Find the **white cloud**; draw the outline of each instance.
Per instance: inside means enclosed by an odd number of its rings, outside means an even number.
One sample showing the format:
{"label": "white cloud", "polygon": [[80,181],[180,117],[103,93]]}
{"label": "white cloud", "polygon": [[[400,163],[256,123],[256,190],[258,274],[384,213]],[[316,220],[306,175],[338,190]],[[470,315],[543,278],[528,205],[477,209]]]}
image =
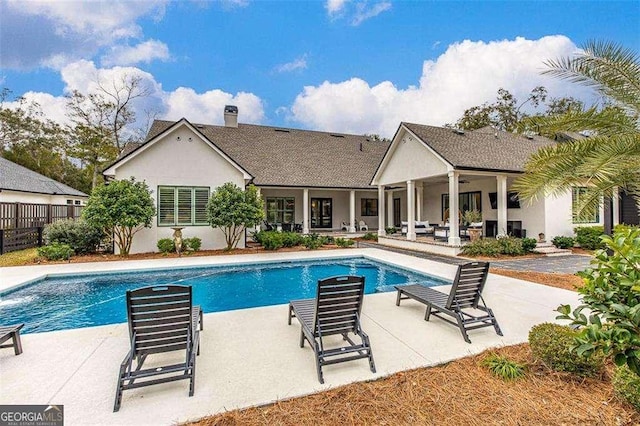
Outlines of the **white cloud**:
{"label": "white cloud", "polygon": [[264,118],[264,107],[261,99],[252,93],[240,92],[235,95],[216,89],[199,94],[190,88],[179,87],[174,91],[165,95],[165,104],[169,108],[163,115],[166,119],[177,120],[183,117],[194,123],[213,124],[223,124],[223,109],[225,105],[236,105],[239,110],[239,121],[245,123],[260,123]]}
{"label": "white cloud", "polygon": [[376,133],[386,136],[392,136],[401,121],[405,121],[436,125],[455,122],[467,108],[495,99],[497,90],[502,86],[523,101],[535,86],[544,85],[552,97],[572,96],[589,101],[591,95],[587,89],[545,76],[540,75],[544,60],[570,55],[577,51],[577,47],[566,36],[549,36],[536,40],[529,40],[519,37],[514,40],[487,42],[464,41],[449,46],[445,52],[434,61],[428,60],[423,63],[422,75],[417,85],[399,89],[390,80],[373,85],[357,77],[337,83],[326,81],[318,86],[307,86],[299,93],[290,109],[290,120],[314,129],[355,133]]}
{"label": "white cloud", "polygon": [[351,22],[353,26],[358,26],[363,22],[378,15],[383,12],[389,10],[392,6],[390,2],[386,1],[381,2],[377,3],[370,7],[369,8],[366,1],[356,3],[356,11],[352,21]]}
{"label": "white cloud", "polygon": [[159,60],[166,61],[170,59],[169,47],[165,43],[155,40],[149,40],[144,42],[140,43],[135,46],[113,46],[108,53],[101,58],[101,62],[103,66],[123,65],[133,65],[139,63],[148,63],[154,60]]}
{"label": "white cloud", "polygon": [[327,0],[325,6],[329,15],[333,16],[341,12],[344,8],[347,0]]}
{"label": "white cloud", "polygon": [[295,71],[305,69],[307,68],[307,53],[290,62],[279,65],[275,67],[275,72],[282,73]]}

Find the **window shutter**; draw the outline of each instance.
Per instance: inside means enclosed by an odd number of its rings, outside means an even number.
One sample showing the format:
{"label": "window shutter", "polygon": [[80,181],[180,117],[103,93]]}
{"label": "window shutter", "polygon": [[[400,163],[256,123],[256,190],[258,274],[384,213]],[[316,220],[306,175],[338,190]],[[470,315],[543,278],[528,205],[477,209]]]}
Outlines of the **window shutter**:
{"label": "window shutter", "polygon": [[159,225],[175,225],[175,188],[171,187],[159,187],[158,208],[158,221]]}
{"label": "window shutter", "polygon": [[193,207],[192,192],[192,188],[181,188],[177,188],[178,206],[177,211],[178,215],[178,219],[177,223],[180,225],[185,224],[185,225],[192,224],[193,220],[192,217]]}
{"label": "window shutter", "polygon": [[209,196],[209,188],[194,188],[195,210],[195,224],[208,224],[206,206],[208,202]]}

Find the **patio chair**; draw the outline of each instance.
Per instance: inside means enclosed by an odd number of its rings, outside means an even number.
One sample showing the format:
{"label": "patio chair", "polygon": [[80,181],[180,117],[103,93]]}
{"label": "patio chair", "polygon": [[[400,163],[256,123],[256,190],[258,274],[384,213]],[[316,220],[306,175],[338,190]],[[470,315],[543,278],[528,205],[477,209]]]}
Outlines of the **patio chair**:
{"label": "patio chair", "polygon": [[[13,347],[16,356],[22,354],[22,348],[20,336],[20,330],[24,327],[24,323],[15,325],[7,326],[0,326],[0,348],[6,348]],[[13,343],[7,344],[1,344],[11,339]]]}
{"label": "patio chair", "polygon": [[[185,379],[190,379],[189,396],[194,394],[196,355],[199,355],[199,331],[204,328],[201,307],[192,305],[192,290],[190,286],[169,285],[165,286],[146,287],[126,292],[128,322],[131,342],[131,349],[120,366],[114,408],[114,412],[119,410],[124,390]],[[148,355],[162,353],[172,351],[185,351],[184,361],[177,364],[141,369]],[[134,357],[137,365],[133,366]]]}
{"label": "patio chair", "polygon": [[350,227],[350,226],[347,222],[343,221],[341,223],[341,231],[343,231],[348,232]]}
{"label": "patio chair", "polygon": [[[498,335],[503,335],[496,319],[491,309],[486,306],[481,294],[485,284],[489,268],[489,262],[471,262],[459,266],[450,293],[446,294],[423,285],[417,284],[402,286],[395,286],[397,293],[396,305],[399,306],[401,300],[412,299],[427,305],[425,318],[427,322],[432,314],[449,323],[458,326],[466,342],[471,343],[467,331],[483,327],[493,326]],[[474,315],[468,312],[471,309],[484,312],[480,315]],[[455,322],[444,317],[439,314],[447,315],[454,318]]]}
{"label": "patio chair", "polygon": [[367,224],[362,220],[361,219],[358,223],[359,231],[367,231],[369,230]]}
{"label": "patio chair", "polygon": [[[315,353],[317,372],[320,383],[324,383],[322,366],[364,358],[368,358],[371,372],[376,372],[371,346],[367,335],[360,327],[360,316],[364,294],[365,278],[357,276],[337,276],[318,281],[317,295],[315,299],[294,300],[289,303],[288,325],[291,325],[291,318],[296,317],[301,324],[300,347],[304,347],[304,341],[307,340]],[[327,337],[333,335],[342,335],[346,345],[330,349],[326,347]],[[361,343],[357,344],[348,336],[350,332],[360,337]]]}

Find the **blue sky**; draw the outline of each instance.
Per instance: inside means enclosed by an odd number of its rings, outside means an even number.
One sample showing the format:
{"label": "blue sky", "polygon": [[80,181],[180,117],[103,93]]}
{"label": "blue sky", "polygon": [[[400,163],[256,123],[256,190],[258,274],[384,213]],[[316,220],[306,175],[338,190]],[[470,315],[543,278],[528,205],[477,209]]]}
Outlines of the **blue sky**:
{"label": "blue sky", "polygon": [[136,105],[140,117],[144,110],[154,110],[160,118],[177,119],[183,116],[194,122],[221,123],[224,103],[234,103],[240,107],[240,122],[359,133],[370,132],[391,135],[401,120],[439,125],[456,120],[465,108],[493,99],[498,88],[505,87],[522,99],[538,83],[548,87],[552,96],[573,95],[589,102],[594,98],[587,90],[541,76],[544,59],[573,54],[580,45],[590,39],[611,40],[640,51],[640,1],[533,1],[345,1],[341,0],[284,2],[237,0],[213,1],[132,1],[48,2],[0,0],[0,82],[15,93],[40,103],[46,115],[64,123],[64,94],[72,90],[93,91],[97,79],[114,79],[124,74],[140,76],[152,95]]}

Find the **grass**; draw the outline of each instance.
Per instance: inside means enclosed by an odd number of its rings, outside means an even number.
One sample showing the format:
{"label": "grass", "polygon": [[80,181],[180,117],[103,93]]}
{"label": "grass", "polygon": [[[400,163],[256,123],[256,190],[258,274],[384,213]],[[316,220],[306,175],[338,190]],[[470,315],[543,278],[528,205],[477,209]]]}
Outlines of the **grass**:
{"label": "grass", "polygon": [[12,252],[0,255],[0,267],[15,266],[20,266],[31,265],[35,263],[37,258],[37,247],[28,249]]}

